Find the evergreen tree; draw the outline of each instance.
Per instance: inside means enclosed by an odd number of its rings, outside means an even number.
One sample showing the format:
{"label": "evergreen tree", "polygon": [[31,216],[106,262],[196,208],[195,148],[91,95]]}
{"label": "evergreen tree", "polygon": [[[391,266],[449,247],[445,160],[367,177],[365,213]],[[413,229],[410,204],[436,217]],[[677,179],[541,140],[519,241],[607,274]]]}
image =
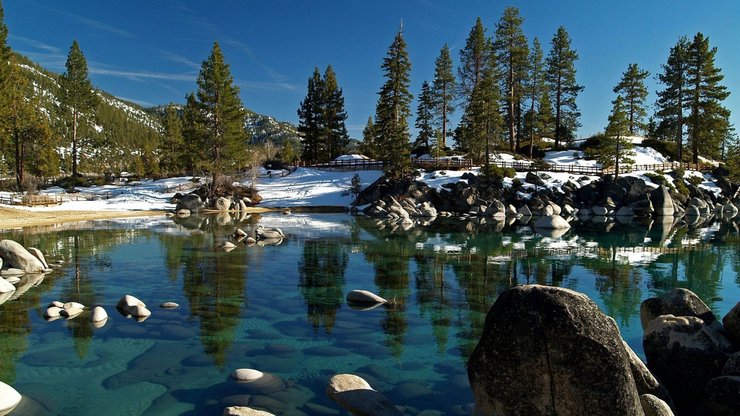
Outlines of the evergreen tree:
{"label": "evergreen tree", "polygon": [[599,147],[597,159],[604,167],[615,166],[615,178],[618,177],[620,164],[625,164],[634,162],[631,158],[634,154],[632,143],[625,138],[630,132],[629,105],[620,94],[619,94],[613,102],[613,108],[608,120],[608,124],[605,131],[605,136]]}
{"label": "evergreen tree", "polygon": [[363,154],[373,159],[377,159],[380,153],[378,149],[377,142],[377,135],[375,130],[375,126],[373,121],[372,116],[369,116],[366,125],[363,130],[363,141],[361,145],[361,150]]}
{"label": "evergreen tree", "polygon": [[[211,54],[202,64],[197,81],[198,87],[197,94],[198,104],[203,117],[206,134],[206,142],[210,155],[209,167],[215,185],[219,176],[227,169],[231,171],[235,170],[244,159],[246,154],[244,146],[247,141],[246,133],[244,129],[246,114],[239,96],[239,88],[235,85],[228,65],[225,61],[218,42],[214,42]],[[231,166],[224,166],[227,162]]]}
{"label": "evergreen tree", "polygon": [[549,96],[547,89],[543,60],[544,55],[538,38],[534,37],[533,44],[529,59],[529,69],[527,89],[526,93],[529,100],[530,108],[528,114],[529,124],[526,132],[529,139],[529,156],[533,158],[533,148],[536,140],[546,136],[551,122],[552,109],[549,100]]}
{"label": "evergreen tree", "polygon": [[299,120],[298,131],[302,138],[303,147],[302,154],[302,159],[310,164],[319,163],[321,154],[325,152],[322,141],[323,111],[323,92],[324,88],[322,79],[318,67],[315,67],[313,74],[308,80],[306,98],[302,101],[298,112]]}
{"label": "evergreen tree", "polygon": [[326,149],[323,159],[327,161],[332,160],[345,153],[349,144],[349,137],[346,129],[345,122],[347,118],[347,114],[345,110],[343,94],[342,90],[339,86],[334,72],[330,64],[325,71],[323,81],[323,97],[322,101],[323,107],[322,111],[323,139]]}
{"label": "evergreen tree", "polygon": [[435,60],[435,73],[431,92],[435,103],[433,112],[436,118],[438,125],[441,125],[440,139],[437,144],[437,148],[442,149],[446,148],[446,137],[449,135],[448,130],[449,117],[454,111],[454,103],[456,96],[455,90],[456,86],[456,82],[453,72],[453,65],[447,43],[441,49],[439,57]]}
{"label": "evergreen tree", "polygon": [[507,7],[504,12],[496,27],[496,34],[493,46],[497,67],[501,69],[503,77],[502,84],[506,114],[505,119],[508,129],[510,151],[515,151],[519,144],[518,119],[520,113],[521,101],[524,95],[523,82],[527,77],[527,73],[529,53],[527,40],[521,28],[523,21],[518,9],[514,7]]}
{"label": "evergreen tree", "polygon": [[171,175],[180,172],[182,167],[181,160],[184,142],[182,131],[182,124],[177,112],[177,108],[174,104],[170,103],[167,107],[163,122],[164,132],[159,146],[160,162],[160,168],[163,173],[167,175]]}
{"label": "evergreen tree", "polygon": [[458,68],[459,91],[458,96],[463,100],[462,105],[465,109],[471,99],[473,90],[482,77],[485,70],[489,63],[491,52],[491,48],[490,41],[486,38],[485,29],[479,16],[475,24],[471,30],[464,48],[460,50],[460,64]]}
{"label": "evergreen tree", "polygon": [[435,137],[435,130],[433,126],[433,119],[434,99],[433,94],[427,81],[423,81],[422,88],[419,98],[419,102],[417,108],[417,116],[415,126],[418,130],[418,135],[414,145],[415,148],[424,147],[426,152],[430,152],[430,143]]}
{"label": "evergreen tree", "polygon": [[729,121],[730,111],[720,103],[730,95],[726,87],[720,84],[724,77],[721,73],[721,69],[715,67],[714,60],[717,48],[709,48],[709,39],[701,34],[697,32],[689,49],[689,59],[687,69],[687,99],[686,103],[690,113],[687,122],[687,130],[692,152],[692,163],[698,163],[700,155],[711,158],[719,157],[721,144],[727,135],[730,125]]}
{"label": "evergreen tree", "polygon": [[458,130],[459,142],[460,147],[468,152],[468,156],[476,162],[484,161],[488,172],[488,166],[492,144],[500,134],[503,120],[498,110],[500,99],[500,91],[492,68],[488,67],[484,72],[480,81],[474,90],[469,104],[465,111]]}
{"label": "evergreen tree", "polygon": [[663,72],[657,77],[666,88],[657,92],[659,97],[656,103],[657,110],[656,115],[660,120],[656,130],[656,136],[675,136],[677,152],[675,156],[678,161],[683,161],[683,140],[685,120],[684,113],[686,107],[687,93],[687,75],[688,59],[690,43],[686,36],[679,38],[676,45],[671,48],[668,56],[667,63],[662,65]]}
{"label": "evergreen tree", "polygon": [[186,103],[183,110],[182,131],[185,151],[182,163],[185,171],[193,175],[205,168],[205,161],[208,156],[205,151],[207,144],[205,122],[194,93],[190,93],[186,95]]}
{"label": "evergreen tree", "polygon": [[629,64],[628,69],[624,72],[620,81],[614,88],[614,92],[624,97],[624,101],[626,102],[629,121],[629,135],[635,135],[638,131],[646,130],[645,118],[648,115],[645,107],[645,100],[648,94],[648,90],[644,84],[644,80],[650,75],[648,71],[639,69],[637,64]]}
{"label": "evergreen tree", "polygon": [[409,145],[410,134],[407,119],[411,115],[410,106],[413,97],[409,90],[411,64],[409,60],[404,39],[400,29],[390,47],[381,67],[383,69],[386,80],[379,92],[379,97],[376,107],[375,128],[380,159],[384,162],[384,173],[391,178],[401,178],[410,170]]}
{"label": "evergreen tree", "polygon": [[575,62],[578,58],[577,52],[571,48],[571,40],[565,28],[561,26],[558,29],[551,42],[551,49],[546,60],[547,68],[547,80],[554,105],[555,119],[555,147],[559,148],[563,141],[570,141],[574,138],[575,130],[581,125],[578,121],[580,115],[576,102],[577,95],[585,88],[577,84],[576,77]]}
{"label": "evergreen tree", "polygon": [[97,107],[98,98],[93,89],[88,76],[87,64],[84,56],[76,40],[74,40],[70,48],[65,66],[67,71],[59,78],[60,91],[61,95],[60,100],[62,106],[68,109],[71,115],[70,123],[72,130],[72,176],[76,178],[78,175],[78,156],[80,144],[78,133],[81,115],[85,114],[88,118],[93,115],[88,113]]}

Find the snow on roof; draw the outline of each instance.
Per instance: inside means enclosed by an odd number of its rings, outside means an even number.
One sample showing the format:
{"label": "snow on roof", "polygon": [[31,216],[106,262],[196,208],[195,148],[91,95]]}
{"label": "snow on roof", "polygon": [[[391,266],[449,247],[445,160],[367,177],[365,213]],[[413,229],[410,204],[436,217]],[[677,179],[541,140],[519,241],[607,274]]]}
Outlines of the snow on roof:
{"label": "snow on roof", "polygon": [[346,155],[341,155],[334,159],[336,161],[341,161],[360,160],[369,160],[370,158],[364,155],[358,154],[344,154]]}

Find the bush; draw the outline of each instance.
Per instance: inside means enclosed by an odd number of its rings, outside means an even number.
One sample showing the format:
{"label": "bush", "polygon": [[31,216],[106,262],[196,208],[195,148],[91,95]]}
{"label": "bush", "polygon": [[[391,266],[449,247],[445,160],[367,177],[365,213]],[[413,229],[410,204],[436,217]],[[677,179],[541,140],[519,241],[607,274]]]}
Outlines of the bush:
{"label": "bush", "polygon": [[681,194],[687,197],[689,196],[689,191],[684,182],[683,179],[677,179],[674,183],[676,191]]}
{"label": "bush", "polygon": [[352,178],[351,180],[350,193],[355,196],[356,196],[360,193],[361,189],[361,179],[358,173],[355,173]]}
{"label": "bush", "polygon": [[669,141],[660,140],[652,138],[644,139],[642,143],[643,146],[652,148],[662,154],[671,158],[675,159],[677,154],[677,147],[675,142]]}
{"label": "bush", "polygon": [[491,178],[497,178],[502,179],[507,177],[512,178],[516,175],[516,171],[512,168],[503,168],[496,165],[490,165],[488,171],[483,173],[487,176]]}
{"label": "bush", "polygon": [[517,189],[521,187],[522,185],[522,181],[518,178],[514,178],[512,182],[512,189]]}
{"label": "bush", "polygon": [[664,185],[669,186],[668,182],[663,175],[651,173],[647,172],[649,173],[645,173],[645,176],[650,179],[653,183],[660,185]]}
{"label": "bush", "polygon": [[685,169],[682,167],[677,167],[673,172],[673,177],[677,179],[683,179],[683,178],[685,174]]}
{"label": "bush", "polygon": [[697,176],[692,176],[688,178],[688,182],[693,185],[696,186],[704,182],[704,181],[703,177]]}
{"label": "bush", "polygon": [[585,151],[588,149],[598,149],[601,145],[604,138],[604,134],[597,134],[587,139],[581,143],[580,148]]}

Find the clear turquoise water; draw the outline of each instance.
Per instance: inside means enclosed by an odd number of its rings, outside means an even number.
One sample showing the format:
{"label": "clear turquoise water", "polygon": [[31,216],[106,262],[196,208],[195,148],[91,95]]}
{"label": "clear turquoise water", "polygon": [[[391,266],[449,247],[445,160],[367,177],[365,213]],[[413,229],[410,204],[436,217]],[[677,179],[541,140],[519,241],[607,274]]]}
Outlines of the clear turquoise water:
{"label": "clear turquoise water", "polygon": [[[0,378],[26,396],[16,415],[220,415],[226,405],[246,404],[280,414],[340,414],[340,408],[323,393],[329,377],[338,373],[358,373],[411,416],[428,409],[448,414],[470,414],[472,400],[464,364],[479,338],[487,311],[499,293],[512,285],[534,283],[563,286],[586,293],[619,324],[624,337],[638,354],[642,354],[639,304],[644,299],[678,286],[692,288],[721,317],[740,299],[740,238],[732,223],[699,229],[638,225],[579,225],[560,238],[542,237],[527,226],[480,225],[455,219],[405,231],[340,214],[252,217],[242,223],[224,218],[189,219],[182,225],[165,218],[91,222],[70,226],[2,233],[2,237],[40,248],[51,261],[61,260],[63,265],[17,298],[0,305]],[[47,323],[41,315],[52,300],[72,301],[104,306],[111,317],[102,329],[93,328],[87,316]],[[237,226],[250,231],[258,224],[281,226],[288,237],[278,246],[239,246],[228,254],[217,248]],[[247,367],[274,374],[286,382],[268,391],[249,390],[227,380],[232,370]],[[147,303],[154,315],[142,323],[121,316],[113,306],[123,294],[133,294]],[[369,289],[392,301],[388,306],[366,311],[349,308],[343,298],[352,289]],[[163,300],[180,303],[179,309],[165,310],[157,307]]]}

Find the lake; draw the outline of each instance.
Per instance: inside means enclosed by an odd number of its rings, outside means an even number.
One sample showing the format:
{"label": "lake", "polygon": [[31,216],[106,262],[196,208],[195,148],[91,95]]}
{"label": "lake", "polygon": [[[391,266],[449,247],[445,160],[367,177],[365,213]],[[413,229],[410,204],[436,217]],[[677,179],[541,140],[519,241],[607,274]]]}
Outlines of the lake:
{"label": "lake", "polygon": [[[39,248],[58,268],[43,277],[26,276],[18,285],[26,292],[0,306],[0,380],[12,385],[26,398],[14,415],[220,415],[227,405],[247,405],[285,415],[346,414],[324,394],[328,379],[336,373],[356,373],[410,414],[470,414],[473,400],[464,366],[481,334],[486,313],[500,292],[513,285],[536,283],[570,288],[585,293],[617,322],[626,341],[642,356],[639,306],[643,300],[677,287],[687,287],[700,296],[721,319],[740,298],[740,237],[735,223],[718,223],[701,228],[654,224],[580,223],[561,236],[536,234],[529,225],[493,223],[484,224],[453,218],[407,229],[341,214],[275,215],[234,218],[223,215],[172,220],[166,217],[97,221],[3,232],[1,237]],[[87,315],[48,322],[42,317],[48,304],[56,300],[104,306],[110,317],[105,326],[95,329]],[[281,227],[287,236],[279,245],[242,245],[228,253],[218,248],[237,227],[250,231],[259,224]],[[153,315],[142,323],[120,315],[115,308],[117,300],[128,293],[146,302]],[[250,389],[229,380],[229,374],[237,368],[251,368],[275,375],[273,384]],[[344,298],[353,289],[368,289],[389,300],[389,304],[370,310],[352,309]],[[157,306],[164,301],[179,302],[180,308],[164,310]]]}

